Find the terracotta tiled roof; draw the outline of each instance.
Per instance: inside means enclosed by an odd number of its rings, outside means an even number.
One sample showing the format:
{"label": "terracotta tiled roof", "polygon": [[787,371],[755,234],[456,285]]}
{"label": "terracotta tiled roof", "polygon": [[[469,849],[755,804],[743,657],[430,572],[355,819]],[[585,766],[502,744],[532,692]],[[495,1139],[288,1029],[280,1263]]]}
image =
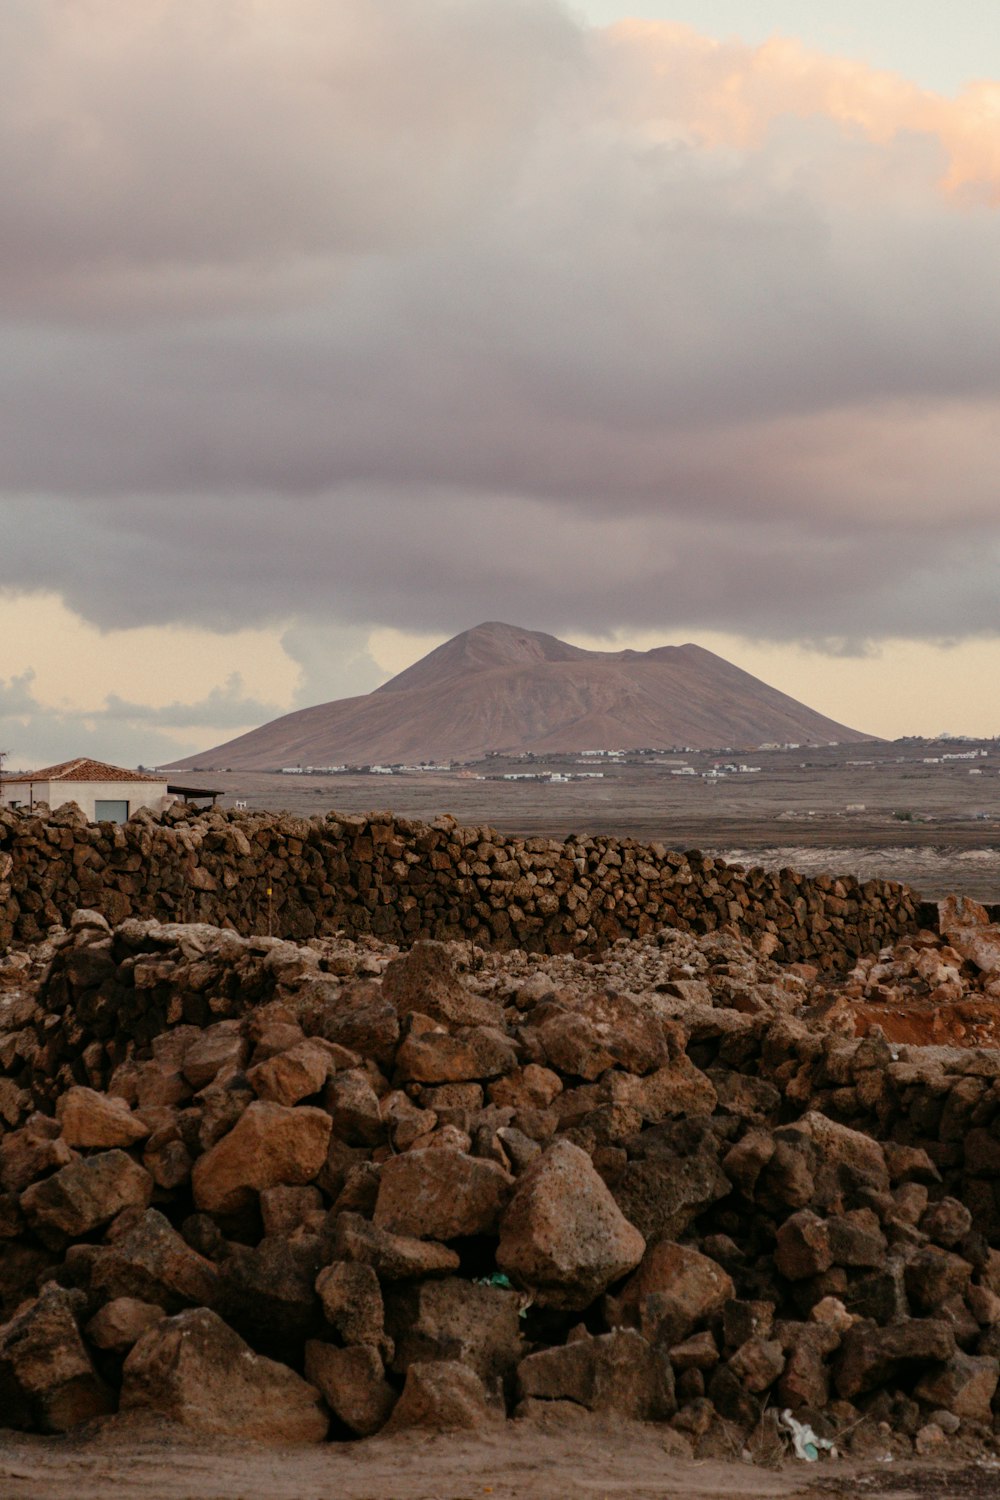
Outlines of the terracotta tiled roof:
{"label": "terracotta tiled roof", "polygon": [[80,758],[31,772],[2,776],[3,784],[54,781],[81,782],[126,782],[157,783],[167,780],[162,776],[118,767],[86,758]]}

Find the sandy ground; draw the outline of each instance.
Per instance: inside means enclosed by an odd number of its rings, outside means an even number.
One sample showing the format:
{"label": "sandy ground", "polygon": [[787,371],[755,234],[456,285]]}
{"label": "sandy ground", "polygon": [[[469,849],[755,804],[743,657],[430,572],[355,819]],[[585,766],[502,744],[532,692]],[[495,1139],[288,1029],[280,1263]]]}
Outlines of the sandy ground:
{"label": "sandy ground", "polygon": [[505,1500],[734,1500],[819,1500],[824,1497],[880,1496],[884,1500],[992,1496],[1000,1494],[1000,1468],[985,1465],[829,1462],[811,1465],[788,1459],[780,1471],[743,1463],[682,1460],[665,1453],[663,1436],[655,1426],[579,1427],[549,1434],[528,1423],[510,1423],[490,1433],[437,1436],[406,1434],[359,1443],[283,1449],[181,1435],[167,1423],[112,1421],[97,1432],[65,1438],[40,1438],[0,1431],[0,1500],[255,1500]]}

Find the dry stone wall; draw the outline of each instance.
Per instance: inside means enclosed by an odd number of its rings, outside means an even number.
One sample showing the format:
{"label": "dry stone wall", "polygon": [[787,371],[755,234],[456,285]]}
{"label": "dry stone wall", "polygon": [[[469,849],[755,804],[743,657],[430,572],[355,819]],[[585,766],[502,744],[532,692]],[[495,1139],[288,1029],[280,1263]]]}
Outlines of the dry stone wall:
{"label": "dry stone wall", "polygon": [[385,813],[312,817],[174,809],[160,818],[144,811],[124,825],[88,824],[72,805],[41,817],[0,811],[0,952],[12,943],[33,943],[81,907],[99,910],[113,925],[132,917],[219,924],[240,932],[303,940],[341,930],[349,936],[368,934],[407,946],[420,939],[464,939],[495,947],[556,954],[599,952],[620,937],[640,937],[665,925],[702,934],[728,924],[780,961],[810,961],[827,970],[847,967],[858,956],[917,928],[927,919],[917,893],[895,882],[742,869],[689,850],[687,854],[625,838],[571,836],[564,841],[503,835],[488,827],[462,827],[447,815],[427,825]]}

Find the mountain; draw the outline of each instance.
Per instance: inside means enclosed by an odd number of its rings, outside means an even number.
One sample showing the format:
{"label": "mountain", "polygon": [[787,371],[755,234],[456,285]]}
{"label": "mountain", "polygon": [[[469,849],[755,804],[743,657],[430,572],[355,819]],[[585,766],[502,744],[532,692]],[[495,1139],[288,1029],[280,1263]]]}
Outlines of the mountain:
{"label": "mountain", "polygon": [[646,651],[597,652],[570,645],[550,635],[491,621],[454,637],[370,694],[319,705],[285,715],[235,739],[177,763],[181,768],[261,770],[287,765],[371,764],[481,758],[487,751],[542,752],[645,747],[754,748],[762,744],[856,742],[874,738],[830,720],[698,645],[665,646]]}

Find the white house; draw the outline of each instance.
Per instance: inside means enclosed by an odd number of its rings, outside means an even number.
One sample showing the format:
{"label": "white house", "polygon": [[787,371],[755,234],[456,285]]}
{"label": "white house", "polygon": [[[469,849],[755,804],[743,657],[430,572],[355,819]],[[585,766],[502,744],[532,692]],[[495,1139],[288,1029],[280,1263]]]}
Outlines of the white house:
{"label": "white house", "polygon": [[165,776],[117,767],[86,758],[80,758],[32,772],[5,773],[0,781],[0,806],[29,808],[40,802],[47,803],[52,810],[69,802],[75,802],[90,822],[123,822],[139,808],[146,807],[158,812],[164,810],[175,799],[168,795],[168,785]]}

